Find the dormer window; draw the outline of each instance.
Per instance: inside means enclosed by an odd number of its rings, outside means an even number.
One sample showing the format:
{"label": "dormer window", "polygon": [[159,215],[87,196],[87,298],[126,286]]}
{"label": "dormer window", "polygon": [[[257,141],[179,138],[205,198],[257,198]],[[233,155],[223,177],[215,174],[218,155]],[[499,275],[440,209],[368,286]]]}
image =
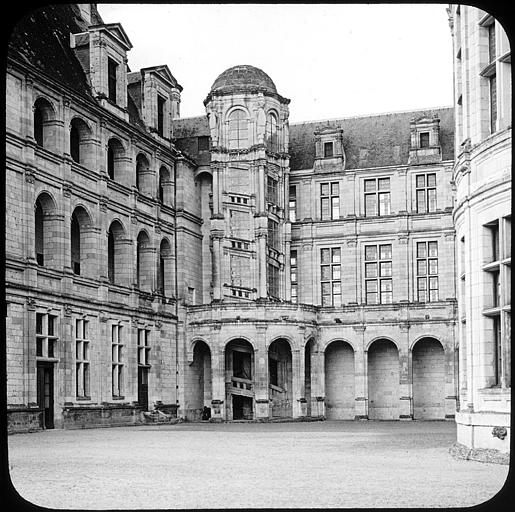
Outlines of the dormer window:
{"label": "dormer window", "polygon": [[117,96],[116,92],[117,88],[117,77],[118,63],[112,59],[108,57],[108,98],[115,104],[117,100]]}
{"label": "dormer window", "polygon": [[334,153],[334,149],[333,142],[325,142],[324,145],[324,158],[328,158],[333,157]]}
{"label": "dormer window", "polygon": [[162,137],[164,137],[164,121],[165,109],[166,99],[160,95],[158,95],[157,98],[157,108],[158,120],[157,118],[158,124],[158,134]]}
{"label": "dormer window", "polygon": [[419,147],[422,148],[428,148],[430,144],[429,143],[429,132],[421,132],[419,135]]}

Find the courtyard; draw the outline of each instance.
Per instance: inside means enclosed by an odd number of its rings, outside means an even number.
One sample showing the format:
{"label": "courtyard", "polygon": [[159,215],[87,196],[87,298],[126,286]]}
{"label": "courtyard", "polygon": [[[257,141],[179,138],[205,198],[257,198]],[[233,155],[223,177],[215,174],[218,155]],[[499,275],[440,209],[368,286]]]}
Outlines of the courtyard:
{"label": "courtyard", "polygon": [[448,452],[456,437],[455,422],[378,422],[326,421],[296,423],[195,423],[82,430],[49,430],[37,433],[12,435],[8,439],[10,475],[14,486],[22,497],[35,504],[53,509],[69,508],[92,509],[242,508],[449,507],[473,506],[489,500],[504,486],[509,466],[453,459]]}

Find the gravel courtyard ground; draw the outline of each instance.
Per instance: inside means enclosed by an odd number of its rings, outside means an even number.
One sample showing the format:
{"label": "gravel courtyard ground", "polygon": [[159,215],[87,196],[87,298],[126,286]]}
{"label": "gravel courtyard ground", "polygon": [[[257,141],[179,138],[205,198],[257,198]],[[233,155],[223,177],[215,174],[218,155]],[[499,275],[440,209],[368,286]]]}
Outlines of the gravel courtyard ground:
{"label": "gravel courtyard ground", "polygon": [[456,438],[454,422],[360,422],[326,421],[309,423],[250,424],[246,423],[161,425],[88,430],[51,430],[38,433],[11,435],[8,440],[10,473],[13,484],[22,497],[35,504],[54,509],[194,508],[361,507],[459,507],[480,504],[497,494],[504,484],[509,466],[453,459],[447,451]]}

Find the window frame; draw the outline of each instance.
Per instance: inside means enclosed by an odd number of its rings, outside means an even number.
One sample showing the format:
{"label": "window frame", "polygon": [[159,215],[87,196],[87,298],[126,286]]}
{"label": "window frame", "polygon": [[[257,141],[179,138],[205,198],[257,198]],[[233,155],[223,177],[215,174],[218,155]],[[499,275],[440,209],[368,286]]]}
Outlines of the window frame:
{"label": "window frame", "polygon": [[89,328],[90,321],[83,318],[77,318],[75,322],[75,381],[76,399],[91,399],[90,388],[90,355],[91,351],[90,346]]}
{"label": "window frame", "polygon": [[[366,178],[363,180],[364,200],[364,209],[365,217],[386,216],[391,214],[391,178],[387,175],[382,177]],[[369,208],[367,206],[370,197],[373,199],[373,214],[369,212]],[[367,183],[373,183],[374,188],[367,190]],[[388,188],[380,188],[387,180]],[[386,202],[382,201],[384,197],[387,201]]]}
{"label": "window frame", "polygon": [[[330,182],[320,182],[320,218],[322,221],[327,220],[337,220],[341,218],[340,199],[340,181],[332,181]],[[324,193],[324,187],[326,187],[327,193]],[[328,207],[324,207],[325,203]]]}
{"label": "window frame", "polygon": [[[323,307],[342,307],[342,250],[340,246],[333,246],[331,247],[320,247],[320,302]],[[325,261],[324,254],[330,255],[328,261]],[[323,270],[327,267],[327,271]],[[338,275],[335,277],[336,272]]]}
{"label": "window frame", "polygon": [[[393,304],[393,247],[392,243],[377,243],[375,244],[368,244],[364,245],[364,273],[365,287],[364,285],[365,301],[365,305]],[[369,249],[374,249],[375,257],[368,257],[366,252],[370,253]],[[375,295],[375,302],[369,301],[369,295]],[[383,257],[384,251],[389,251],[389,257]],[[374,270],[369,274],[369,268]],[[390,300],[383,300],[388,296]],[[389,268],[389,272],[385,270]]]}

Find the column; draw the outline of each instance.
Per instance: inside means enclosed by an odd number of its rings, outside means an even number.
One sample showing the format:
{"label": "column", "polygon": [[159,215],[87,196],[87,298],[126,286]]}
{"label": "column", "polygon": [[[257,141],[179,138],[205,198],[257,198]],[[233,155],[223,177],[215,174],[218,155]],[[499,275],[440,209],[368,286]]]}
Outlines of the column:
{"label": "column", "polygon": [[[413,397],[412,390],[412,351],[410,347],[409,328],[409,324],[405,323],[400,325],[400,341],[403,336],[405,340],[404,347],[399,349],[399,419],[404,420],[409,420],[413,419],[412,401]],[[400,345],[403,345],[401,341]]]}
{"label": "column", "polygon": [[267,289],[266,246],[266,232],[263,228],[258,230],[257,234],[258,250],[258,271],[259,275],[258,290],[258,299],[266,299],[267,295]]}
{"label": "column", "polygon": [[212,232],[211,236],[213,243],[213,278],[212,276],[213,284],[213,301],[219,301],[222,299],[221,282],[221,253],[220,255],[221,247],[221,243],[222,233],[218,232]]}
{"label": "column", "polygon": [[305,346],[298,349],[292,350],[292,383],[293,387],[292,392],[292,408],[293,418],[297,418],[306,416],[306,406],[304,389],[305,385],[305,363],[304,354]]}
{"label": "column", "polygon": [[259,163],[258,168],[258,213],[263,214],[266,212],[265,203],[265,166],[263,163]]}
{"label": "column", "polygon": [[363,325],[352,327],[356,333],[357,342],[356,345],[356,350],[354,355],[355,369],[355,420],[363,420],[368,419],[368,353],[365,349],[365,342],[364,335],[366,327]]}
{"label": "column", "polygon": [[312,374],[311,385],[311,393],[312,397],[311,412],[312,417],[325,417],[325,376],[324,353],[320,347],[318,339],[316,339],[313,345],[311,376]]}
{"label": "column", "polygon": [[458,361],[457,361],[455,337],[456,321],[445,322],[451,332],[447,336],[448,342],[444,344],[445,366],[445,419],[454,419],[457,406],[458,388],[458,381],[457,377]]}
{"label": "column", "polygon": [[216,422],[220,422],[225,420],[225,372],[224,347],[219,347],[219,330],[217,330],[215,336],[216,340],[214,346],[219,348],[212,351],[212,389],[211,412],[211,421]]}
{"label": "column", "polygon": [[255,415],[256,419],[269,418],[269,413],[268,366],[268,356],[266,335],[267,325],[256,325],[256,347],[254,354],[254,376],[253,383],[254,387],[255,409]]}

